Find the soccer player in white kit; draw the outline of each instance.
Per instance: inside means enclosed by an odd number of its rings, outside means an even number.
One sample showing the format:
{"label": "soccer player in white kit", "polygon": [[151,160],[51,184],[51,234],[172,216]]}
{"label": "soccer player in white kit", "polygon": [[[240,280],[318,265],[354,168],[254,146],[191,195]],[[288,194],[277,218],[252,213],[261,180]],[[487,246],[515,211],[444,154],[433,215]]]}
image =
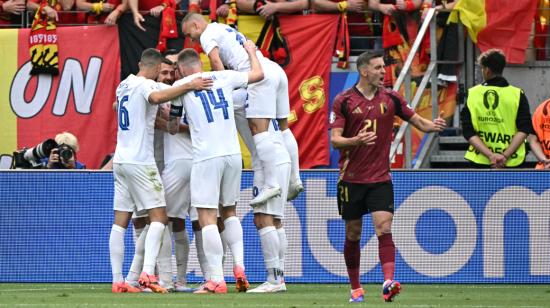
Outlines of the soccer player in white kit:
{"label": "soccer player in white kit", "polygon": [[[191,205],[197,209],[202,230],[203,247],[209,267],[207,281],[194,293],[227,293],[227,287],[224,279],[222,263],[223,253],[222,241],[217,226],[217,213],[219,208],[228,237],[228,244],[236,261],[234,272],[237,281],[236,286],[239,291],[246,291],[249,285],[244,274],[242,227],[236,215],[236,203],[240,190],[242,164],[240,148],[234,119],[232,95],[234,89],[245,87],[247,84],[257,82],[263,79],[263,71],[255,54],[256,48],[253,42],[246,42],[244,46],[251,60],[251,70],[247,72],[226,71],[203,73],[199,55],[192,49],[186,49],[178,56],[178,66],[182,74],[188,76],[175,84],[183,84],[198,76],[210,76],[214,82],[212,90],[190,92],[179,99],[185,110],[191,133],[193,152],[193,165],[191,173]],[[178,101],[172,101],[173,106]]]}
{"label": "soccer player in white kit", "polygon": [[113,161],[114,189],[114,223],[112,227],[109,242],[109,246],[113,278],[112,290],[114,293],[137,292],[138,289],[125,282],[122,273],[122,265],[124,257],[124,235],[134,209],[147,210],[151,223],[145,241],[145,253],[143,271],[139,279],[141,285],[159,293],[166,293],[166,289],[160,286],[154,272],[155,265],[160,246],[160,239],[164,231],[167,220],[165,209],[164,190],[155,162],[153,150],[154,121],[156,116],[158,104],[166,102],[191,90],[209,89],[211,81],[198,78],[187,84],[159,91],[155,80],[159,73],[162,56],[157,50],[150,48],[143,51],[139,64],[139,72],[135,75],[131,75],[119,84],[116,91],[118,121],[117,144]]}
{"label": "soccer player in white kit", "polygon": [[[284,143],[292,159],[292,171],[291,182],[289,191],[291,199],[295,198],[303,189],[299,174],[298,145],[288,126],[287,118],[290,112],[288,92],[288,81],[284,70],[276,63],[264,57],[261,53],[257,51],[265,76],[264,80],[248,87],[249,102],[246,112],[250,127],[264,174],[264,185],[258,194],[251,202],[252,207],[280,194],[280,186],[277,182],[275,159],[275,148],[272,137],[268,132],[269,123],[271,119],[277,119],[282,132]],[[250,62],[242,46],[246,38],[236,30],[226,25],[215,23],[209,23],[199,14],[189,14],[182,20],[182,29],[184,34],[201,43],[202,48],[209,57],[213,70],[223,70],[224,66],[230,69],[238,71],[248,71],[250,67]]]}

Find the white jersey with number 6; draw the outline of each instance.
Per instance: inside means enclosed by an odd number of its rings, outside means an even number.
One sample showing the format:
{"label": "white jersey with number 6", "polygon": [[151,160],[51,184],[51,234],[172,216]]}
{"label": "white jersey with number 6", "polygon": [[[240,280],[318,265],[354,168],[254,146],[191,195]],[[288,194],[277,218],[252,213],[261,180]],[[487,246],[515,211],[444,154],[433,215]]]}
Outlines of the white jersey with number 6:
{"label": "white jersey with number 6", "polygon": [[248,81],[248,73],[226,70],[228,71],[221,71],[193,74],[175,82],[174,85],[179,85],[187,83],[199,76],[213,79],[213,87],[209,90],[197,91],[189,92],[179,98],[185,110],[187,120],[189,124],[191,135],[193,151],[193,161],[197,162],[216,157],[229,155],[240,154],[240,149],[234,116],[234,109],[232,95],[233,89],[245,87]]}
{"label": "white jersey with number 6", "polygon": [[155,165],[153,139],[154,141],[154,123],[158,107],[149,103],[148,98],[151,93],[158,90],[158,84],[154,81],[140,76],[130,75],[118,85],[116,92],[118,123],[117,143],[113,162],[144,165]]}

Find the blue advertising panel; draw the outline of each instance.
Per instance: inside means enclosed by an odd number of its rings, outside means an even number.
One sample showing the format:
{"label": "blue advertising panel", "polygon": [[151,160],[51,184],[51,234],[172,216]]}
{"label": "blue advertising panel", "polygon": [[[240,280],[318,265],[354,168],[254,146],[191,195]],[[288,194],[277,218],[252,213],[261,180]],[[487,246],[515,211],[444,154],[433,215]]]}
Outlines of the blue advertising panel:
{"label": "blue advertising panel", "polygon": [[[402,282],[431,283],[550,283],[550,173],[531,171],[401,171],[393,173],[396,208],[393,227],[393,237],[397,248],[396,263],[396,279]],[[0,282],[109,282],[111,278],[108,243],[112,220],[113,177],[110,172],[10,172],[0,172]],[[303,171],[302,176],[306,190],[298,199],[287,204],[284,223],[289,242],[285,263],[286,282],[317,283],[346,283],[347,275],[343,257],[344,224],[338,215],[336,200],[337,171]],[[250,280],[259,282],[266,278],[259,238],[255,229],[249,203],[252,193],[252,172],[244,172],[238,214],[243,223],[246,271]],[[369,217],[365,217],[362,242],[361,280],[365,282],[380,282],[382,278],[378,256],[378,243]],[[191,246],[189,281],[203,280],[197,260],[193,234],[188,223]],[[124,274],[128,270],[133,252],[132,227],[126,233]],[[225,266],[226,277],[231,281],[232,259],[228,251]]]}

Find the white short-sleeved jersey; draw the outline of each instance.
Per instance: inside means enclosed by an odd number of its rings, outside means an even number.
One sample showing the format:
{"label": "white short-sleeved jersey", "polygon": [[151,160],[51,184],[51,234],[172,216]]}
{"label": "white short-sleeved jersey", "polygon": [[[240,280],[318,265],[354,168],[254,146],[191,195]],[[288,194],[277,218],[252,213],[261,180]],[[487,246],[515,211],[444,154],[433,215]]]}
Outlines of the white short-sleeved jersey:
{"label": "white short-sleeved jersey", "polygon": [[117,143],[115,153],[113,160],[114,163],[123,163],[149,165],[155,165],[153,139],[154,141],[154,123],[158,107],[149,103],[148,98],[151,93],[158,90],[158,86],[155,81],[139,76],[131,75],[119,84],[116,91],[118,123]]}
{"label": "white short-sleeved jersey", "polygon": [[248,73],[227,70],[213,72],[193,74],[177,81],[174,85],[181,85],[189,82],[195,78],[201,76],[213,79],[213,87],[209,90],[197,91],[189,92],[178,98],[181,102],[184,108],[187,122],[189,123],[191,135],[193,152],[193,158],[194,162],[202,161],[210,158],[241,153],[236,128],[234,116],[234,109],[232,95],[233,89],[245,87],[248,81]]}
{"label": "white short-sleeved jersey", "polygon": [[[220,58],[225,67],[232,70],[241,71],[250,71],[250,62],[249,57],[243,45],[247,38],[243,34],[232,28],[226,25],[213,22],[209,24],[201,35],[200,40],[201,46],[207,55],[216,47],[218,46]],[[259,50],[256,54],[259,60],[262,60],[263,56]]]}

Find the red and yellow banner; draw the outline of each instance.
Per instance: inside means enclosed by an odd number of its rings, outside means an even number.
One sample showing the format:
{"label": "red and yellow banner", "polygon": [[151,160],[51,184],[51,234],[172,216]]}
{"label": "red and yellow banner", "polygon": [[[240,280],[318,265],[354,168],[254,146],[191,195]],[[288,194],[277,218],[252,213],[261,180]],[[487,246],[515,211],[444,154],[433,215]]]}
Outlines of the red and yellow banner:
{"label": "red and yellow banner", "polygon": [[508,63],[512,63],[521,64],[525,62],[525,52],[528,46],[529,38],[532,28],[537,6],[537,0],[526,0],[522,1],[512,0],[458,0],[454,8],[455,12],[451,14],[450,21],[455,22],[460,18],[461,22],[465,25],[473,41],[477,43],[479,49],[483,52],[489,49],[496,48],[503,50]]}
{"label": "red and yellow banner", "polygon": [[[329,97],[329,76],[338,25],[339,15],[309,15],[305,16],[290,15],[286,16],[279,16],[281,31],[288,45],[290,61],[284,69],[288,77],[291,114],[289,118],[290,127],[298,142],[301,168],[307,169],[312,167],[329,165],[328,115]],[[249,39],[256,41],[265,20],[257,16],[239,16],[239,30]]]}
{"label": "red and yellow banner", "polygon": [[59,52],[59,76],[44,75],[30,76],[31,65],[29,57],[29,29],[0,30],[0,114],[0,153],[10,153],[24,147],[32,147],[48,138],[53,138],[60,132],[67,131],[75,135],[79,140],[80,148],[76,158],[91,168],[97,168],[105,156],[114,151],[116,140],[116,114],[112,108],[115,97],[115,90],[120,78],[120,64],[117,27],[94,26],[92,27],[63,27],[57,29]]}

